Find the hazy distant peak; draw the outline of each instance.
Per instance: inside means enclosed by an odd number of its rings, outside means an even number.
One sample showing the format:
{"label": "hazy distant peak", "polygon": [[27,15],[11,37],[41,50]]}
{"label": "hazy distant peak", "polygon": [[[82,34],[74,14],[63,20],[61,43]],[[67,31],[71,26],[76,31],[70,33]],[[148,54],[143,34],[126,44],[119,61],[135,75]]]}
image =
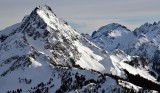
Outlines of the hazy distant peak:
{"label": "hazy distant peak", "polygon": [[101,36],[105,34],[111,33],[110,32],[115,30],[122,31],[128,31],[126,32],[130,31],[128,28],[120,24],[116,23],[112,23],[101,27],[96,31],[93,32],[92,35],[93,38]]}

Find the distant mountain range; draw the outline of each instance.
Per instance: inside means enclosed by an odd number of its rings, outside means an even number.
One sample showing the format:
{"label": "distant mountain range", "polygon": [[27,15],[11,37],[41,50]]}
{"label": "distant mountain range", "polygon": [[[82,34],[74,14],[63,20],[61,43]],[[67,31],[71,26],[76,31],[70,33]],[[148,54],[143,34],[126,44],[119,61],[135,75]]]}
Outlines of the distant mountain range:
{"label": "distant mountain range", "polygon": [[117,23],[109,24],[100,28],[91,35],[82,33],[82,34],[77,33],[67,22],[58,18],[49,6],[39,6],[32,11],[30,15],[25,16],[21,22],[0,31],[0,93],[156,93],[160,92],[160,65],[159,61],[160,57],[160,35],[160,22],[151,24],[147,23],[138,28],[133,31],[129,30],[128,28]]}

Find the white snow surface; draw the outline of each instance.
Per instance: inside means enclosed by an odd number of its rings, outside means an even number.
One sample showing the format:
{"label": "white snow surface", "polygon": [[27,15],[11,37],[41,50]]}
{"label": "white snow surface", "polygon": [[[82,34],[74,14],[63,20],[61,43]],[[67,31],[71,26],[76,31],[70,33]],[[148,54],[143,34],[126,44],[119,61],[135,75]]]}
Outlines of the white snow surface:
{"label": "white snow surface", "polygon": [[121,77],[122,76],[124,75],[120,75],[118,74],[123,72],[118,70],[121,69],[125,69],[126,70],[131,74],[136,75],[140,75],[142,77],[154,82],[158,83],[156,77],[152,76],[147,69],[141,67],[137,67],[137,68],[126,63],[124,62],[129,61],[131,61],[132,58],[130,58],[132,57],[126,54],[122,51],[117,51],[119,52],[115,51],[115,53],[111,54],[110,59],[111,57],[112,63],[113,61],[116,71],[115,69],[116,72],[114,74]]}

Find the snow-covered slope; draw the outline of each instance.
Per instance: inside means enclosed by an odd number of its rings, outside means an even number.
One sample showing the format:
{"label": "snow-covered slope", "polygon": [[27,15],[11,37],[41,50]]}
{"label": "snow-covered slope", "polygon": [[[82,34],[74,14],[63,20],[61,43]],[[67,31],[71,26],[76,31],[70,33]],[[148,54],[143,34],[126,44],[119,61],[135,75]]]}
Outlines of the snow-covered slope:
{"label": "snow-covered slope", "polygon": [[[33,92],[40,93],[39,90],[43,93],[52,93],[54,92],[59,93],[70,92],[68,91],[74,92],[79,91],[83,92],[88,91],[97,91],[99,92],[104,91],[112,93],[114,89],[114,92],[122,90],[122,87],[119,86],[114,79],[108,76],[102,74],[99,72],[107,73],[111,74],[111,69],[113,65],[106,51],[104,51],[73,30],[68,24],[67,22],[58,19],[51,9],[47,6],[39,7],[35,8],[30,15],[26,16],[22,21],[22,22],[12,26],[0,32],[0,92],[5,93],[11,91],[11,92],[15,91],[25,93],[29,93]],[[107,87],[96,88],[100,86],[105,86]]]}
{"label": "snow-covered slope", "polygon": [[87,38],[98,46],[102,48],[103,49],[108,50],[108,52],[112,52],[116,49],[120,49],[132,56],[140,56],[146,58],[151,62],[153,63],[153,68],[159,73],[160,73],[159,62],[160,55],[159,47],[160,43],[159,39],[160,31],[160,22],[156,23],[155,21],[153,24],[146,23],[133,31],[128,30],[127,28],[119,24],[115,23],[110,24],[102,27],[98,30],[93,32],[92,36],[89,36],[85,34],[82,34],[83,36]]}
{"label": "snow-covered slope", "polygon": [[[124,75],[122,74],[126,71],[133,75],[139,75],[139,76],[151,81],[155,82],[159,81],[160,73],[159,75],[160,71],[159,58],[160,58],[159,53],[160,55],[159,48],[159,36],[160,26],[160,22],[156,23],[155,21],[153,24],[146,23],[133,31],[128,30],[127,28],[119,24],[115,23],[110,24],[105,26],[103,26],[96,31],[95,30],[91,36],[90,36],[87,34],[82,34],[82,35],[95,44],[103,49],[108,51],[114,66],[114,70],[112,70],[112,74],[119,76]],[[121,74],[121,75],[118,74],[122,73]]]}
{"label": "snow-covered slope", "polygon": [[[147,56],[150,60],[151,59],[155,57],[155,55],[157,55],[156,57],[159,57],[159,52],[158,54],[160,42],[159,40],[160,36],[159,38],[160,32],[160,22],[156,23],[155,21],[153,24],[146,23],[140,27],[136,29],[135,28],[134,34],[138,37],[132,42],[130,48],[133,44],[134,46],[132,47],[135,47],[138,52],[139,50],[139,54],[146,54],[146,58]],[[153,59],[156,60],[157,62],[157,59]]]}
{"label": "snow-covered slope", "polygon": [[136,37],[129,45],[129,46],[128,50],[127,50],[130,55],[135,55],[142,56],[146,58],[151,62],[153,63],[152,68],[157,71],[156,72],[160,73],[160,67],[159,69],[160,65],[159,63],[160,55],[160,47],[159,49],[160,45],[160,22],[156,23],[155,21],[153,24],[146,23],[140,27],[136,29],[135,29],[134,33]]}
{"label": "snow-covered slope", "polygon": [[[117,50],[111,54],[110,51],[119,48],[123,48],[128,45],[126,43],[118,44],[126,38],[130,37],[135,37],[132,32],[123,26],[114,23],[100,29],[101,31],[96,32],[91,36],[98,42],[95,44],[93,43],[86,38],[82,36],[70,27],[66,21],[58,19],[49,6],[39,6],[32,11],[30,15],[24,17],[21,23],[16,24],[1,31],[0,32],[0,92],[3,93],[9,92],[7,93],[50,93],[85,93],[123,93],[131,91],[136,91],[136,92],[148,90],[148,91],[153,92],[152,90],[160,91],[156,88],[151,88],[150,86],[146,86],[144,90],[143,86],[138,84],[133,80],[127,78],[134,77],[138,78],[131,74],[137,75],[138,73],[141,77],[140,78],[149,80],[148,82],[152,84],[157,87],[159,86],[157,81],[156,76],[151,76],[148,71],[148,66],[142,64],[140,60],[135,66],[132,62],[133,58],[126,54]],[[102,42],[106,46],[105,38],[109,42],[113,42],[108,46],[104,47],[100,46],[104,49],[102,49],[96,46],[98,44]],[[139,68],[142,66],[144,66],[144,69]],[[130,42],[132,38],[128,41],[124,42]],[[109,49],[109,53],[105,50]],[[103,37],[100,40],[99,37]],[[134,67],[137,66],[137,68]]]}
{"label": "snow-covered slope", "polygon": [[124,51],[119,50],[115,50],[111,55],[110,58],[111,58],[115,68],[116,68],[115,72],[112,74],[116,74],[115,75],[121,72],[121,73],[123,72],[119,70],[123,69],[127,70],[130,74],[136,75],[139,75],[144,78],[145,78],[154,82],[157,82],[157,79],[148,72],[152,69],[148,67],[150,66],[148,65],[150,65],[148,61],[148,60],[145,59],[137,56],[130,56],[123,52]]}
{"label": "snow-covered slope", "polygon": [[[105,67],[101,64],[105,64],[109,65],[108,68],[113,66],[112,65],[110,59],[109,61],[109,57],[104,51],[97,47],[96,46],[73,30],[65,21],[61,20],[59,20],[49,7],[45,6],[46,7],[39,7],[35,8],[33,12],[28,16],[24,18],[22,22],[20,23],[21,25],[14,30],[10,30],[9,34],[5,34],[6,30],[1,32],[1,37],[5,39],[1,44],[2,45],[1,50],[1,56],[0,60],[4,60],[9,58],[13,56],[14,55],[18,56],[31,54],[35,55],[31,51],[35,51],[37,52],[45,55],[51,59],[53,64],[55,64],[72,67],[73,66],[79,65],[84,68],[89,69],[94,69],[98,71],[105,71]],[[23,50],[19,52],[18,49],[22,48]],[[102,61],[105,60],[105,62]],[[5,56],[8,55],[7,57]]]}

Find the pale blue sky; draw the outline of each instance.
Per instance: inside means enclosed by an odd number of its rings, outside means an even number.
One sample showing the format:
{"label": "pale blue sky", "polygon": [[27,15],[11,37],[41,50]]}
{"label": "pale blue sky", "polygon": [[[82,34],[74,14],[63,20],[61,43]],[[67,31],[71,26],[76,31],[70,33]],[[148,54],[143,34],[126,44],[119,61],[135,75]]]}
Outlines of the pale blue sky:
{"label": "pale blue sky", "polygon": [[75,29],[80,33],[90,33],[102,26],[114,22],[119,23],[126,26],[130,29],[132,30],[137,27],[146,22],[153,23],[155,20],[156,22],[160,21],[160,0],[0,0],[0,30],[1,30],[15,23],[17,23],[21,21],[24,16],[30,14],[30,13],[36,6],[41,5],[49,5],[53,10],[59,18],[61,18],[65,20]]}

